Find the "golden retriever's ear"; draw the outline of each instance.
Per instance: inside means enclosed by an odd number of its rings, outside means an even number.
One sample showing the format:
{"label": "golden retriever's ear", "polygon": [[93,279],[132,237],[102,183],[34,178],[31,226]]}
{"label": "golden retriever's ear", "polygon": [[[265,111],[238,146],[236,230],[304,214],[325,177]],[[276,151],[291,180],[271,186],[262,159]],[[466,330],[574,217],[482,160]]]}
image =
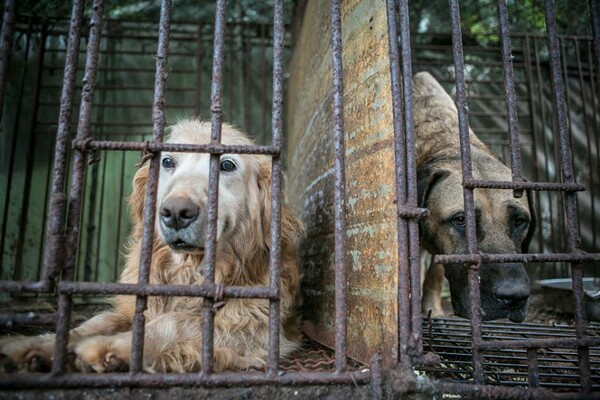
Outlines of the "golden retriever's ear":
{"label": "golden retriever's ear", "polygon": [[[270,160],[261,164],[260,169],[258,183],[260,196],[261,218],[262,231],[264,239],[264,243],[269,247],[271,246],[270,228],[272,212],[271,211],[271,165]],[[281,228],[282,245],[286,244],[295,246],[300,239],[304,231],[302,223],[284,203],[282,192]]]}
{"label": "golden retriever's ear", "polygon": [[143,212],[146,189],[146,185],[148,178],[148,165],[143,165],[136,173],[133,180],[133,190],[131,195],[129,198],[130,211],[134,224],[136,234],[141,234],[141,230],[143,217]]}

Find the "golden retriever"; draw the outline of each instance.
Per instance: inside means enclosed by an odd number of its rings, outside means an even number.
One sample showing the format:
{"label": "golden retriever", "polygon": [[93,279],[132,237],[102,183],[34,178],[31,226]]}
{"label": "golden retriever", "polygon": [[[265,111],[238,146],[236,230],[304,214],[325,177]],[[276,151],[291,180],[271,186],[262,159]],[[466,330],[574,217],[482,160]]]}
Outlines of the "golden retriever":
{"label": "golden retriever", "polygon": [[[271,204],[271,158],[263,155],[224,154],[220,159],[220,173],[215,280],[216,284],[242,286],[265,286],[269,284],[269,267]],[[196,153],[174,153],[162,152],[154,241],[150,277],[150,284],[196,285],[203,282],[204,246],[208,188],[209,155]],[[192,372],[201,369],[202,335],[202,298],[157,296],[148,298],[146,316],[143,366],[146,371],[169,372]],[[136,301],[134,296],[117,296],[112,299],[112,309],[95,316],[70,332],[69,349],[75,360],[70,367],[80,371],[97,372],[127,371],[131,357],[132,325]],[[265,365],[268,355],[268,299],[229,298],[215,313],[214,370],[260,368]],[[301,223],[286,206],[282,206],[281,274],[280,307],[281,314],[280,355],[285,357],[298,348],[301,336],[297,322],[297,301],[301,276],[296,256],[296,248],[303,231]],[[0,341],[0,358],[3,370],[46,371],[51,364],[54,345],[54,334],[38,336],[6,338]],[[135,175],[130,203],[134,226],[132,238],[127,250],[127,262],[120,278],[121,283],[137,283],[140,260],[143,209],[148,171],[147,165],[140,168]],[[196,120],[185,120],[172,127],[168,143],[209,144],[211,124]],[[222,130],[222,143],[228,145],[254,145],[253,141],[231,126],[224,124]]]}

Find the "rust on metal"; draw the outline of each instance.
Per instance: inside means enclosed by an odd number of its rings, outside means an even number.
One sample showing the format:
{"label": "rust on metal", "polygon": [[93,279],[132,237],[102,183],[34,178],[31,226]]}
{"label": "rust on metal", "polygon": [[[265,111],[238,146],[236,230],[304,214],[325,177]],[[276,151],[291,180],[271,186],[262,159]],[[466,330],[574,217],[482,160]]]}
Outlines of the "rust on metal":
{"label": "rust on metal", "polygon": [[[211,92],[211,145],[219,145],[221,140],[222,118],[223,120],[222,109],[223,74],[225,23],[227,3],[225,0],[218,0],[216,6],[214,32]],[[216,236],[218,212],[219,155],[211,153],[209,168],[209,186],[207,204],[207,224],[206,229],[205,252],[204,281],[210,284],[214,283],[216,256]],[[202,373],[212,373],[214,326],[214,314],[212,308],[214,300],[210,298],[204,298],[203,303],[202,349]]]}
{"label": "rust on metal", "polygon": [[[76,264],[79,236],[80,222],[86,165],[86,154],[82,152],[75,152],[72,164],[72,175],[68,203],[68,211],[66,217],[66,236],[63,247],[54,251],[64,252],[62,270],[62,280],[69,281],[74,279]],[[102,34],[104,7],[104,0],[95,0],[92,5],[92,13],[86,56],[85,70],[80,105],[77,135],[77,140],[85,140],[91,137],[90,127],[100,43]],[[53,373],[64,373],[67,363],[67,349],[72,300],[69,296],[59,295],[58,310],[58,316],[56,324],[56,336],[54,358],[52,368]],[[76,9],[74,4],[73,15],[75,15]],[[75,52],[74,57],[78,57]]]}
{"label": "rust on metal", "polygon": [[2,27],[0,33],[0,120],[2,119],[4,106],[4,101],[6,92],[6,88],[8,80],[8,70],[12,53],[16,15],[16,0],[8,0],[4,2],[2,22]]}
{"label": "rust on metal", "polygon": [[[162,0],[161,5],[157,51],[156,56],[156,67],[152,113],[153,131],[152,138],[154,143],[162,143],[166,121],[164,113],[164,95],[168,66],[168,51],[170,31],[171,0]],[[140,256],[140,264],[138,274],[138,284],[148,284],[149,280],[154,239],[154,231],[156,211],[156,200],[160,167],[160,159],[155,152],[150,160],[143,211],[143,225]],[[147,307],[147,296],[137,295],[132,328],[132,348],[130,370],[134,375],[142,372],[145,325],[144,311]]]}
{"label": "rust on metal", "polygon": [[[461,158],[463,181],[472,179],[471,152],[469,134],[468,109],[465,81],[464,58],[460,20],[460,7],[457,0],[450,0],[450,10],[452,25],[452,33],[454,68],[456,83],[456,99],[458,114]],[[474,263],[469,265],[468,279],[471,323],[471,330],[473,341],[480,341],[481,335],[481,312],[480,308],[481,300],[479,284],[479,273],[478,269],[479,263]],[[472,255],[478,253],[477,246],[476,227],[473,190],[465,187],[463,191],[466,225],[466,231],[467,253]],[[483,383],[482,353],[474,349],[473,356],[474,379],[478,384]]]}
{"label": "rust on metal", "polygon": [[346,188],[345,165],[346,153],[345,148],[343,84],[342,37],[341,13],[339,0],[331,0],[332,61],[333,79],[333,117],[334,169],[334,191],[335,205],[334,209],[335,241],[334,249],[335,259],[335,334],[336,366],[337,372],[342,372],[346,366],[347,314],[346,293],[347,289],[346,234],[347,229],[346,214]]}
{"label": "rust on metal", "polygon": [[[276,375],[279,368],[280,326],[280,303],[279,299],[281,275],[281,220],[282,210],[281,197],[283,182],[283,168],[281,156],[277,154],[272,158],[271,199],[270,244],[269,264],[270,272],[270,288],[277,294],[276,298],[270,299],[269,304],[269,340],[268,373],[272,376]],[[283,0],[276,0],[273,5],[273,84],[272,91],[273,95],[272,104],[272,142],[275,147],[280,148],[283,138],[283,41],[284,37]]]}

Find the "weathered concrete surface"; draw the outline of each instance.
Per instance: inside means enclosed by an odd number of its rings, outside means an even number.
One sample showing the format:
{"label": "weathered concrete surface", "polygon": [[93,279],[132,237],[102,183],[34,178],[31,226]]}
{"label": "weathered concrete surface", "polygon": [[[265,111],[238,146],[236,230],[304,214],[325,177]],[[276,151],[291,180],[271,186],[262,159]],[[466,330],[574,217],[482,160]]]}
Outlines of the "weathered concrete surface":
{"label": "weathered concrete surface", "polygon": [[[381,351],[386,365],[392,365],[397,356],[397,249],[395,223],[394,160],[386,10],[384,1],[375,0],[342,0],[342,20],[347,193],[347,217],[348,317],[348,350],[351,357],[368,363],[373,353]],[[303,264],[305,268],[304,306],[305,329],[311,337],[330,346],[334,345],[334,250],[333,191],[332,91],[332,59],[329,1],[308,1],[301,22],[296,24],[295,46],[290,67],[287,149],[288,199],[307,227],[307,237],[301,249]]]}

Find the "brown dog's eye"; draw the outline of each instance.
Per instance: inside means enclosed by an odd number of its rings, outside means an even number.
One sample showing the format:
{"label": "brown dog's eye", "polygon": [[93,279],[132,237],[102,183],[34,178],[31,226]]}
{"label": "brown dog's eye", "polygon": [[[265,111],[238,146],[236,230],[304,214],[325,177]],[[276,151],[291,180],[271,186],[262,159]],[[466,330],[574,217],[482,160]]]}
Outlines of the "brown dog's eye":
{"label": "brown dog's eye", "polygon": [[524,228],[529,224],[529,220],[525,218],[515,218],[514,223],[515,228],[519,229],[523,229]]}
{"label": "brown dog's eye", "polygon": [[465,217],[463,213],[458,213],[453,216],[451,221],[454,226],[458,229],[460,230],[464,230],[465,228],[466,221]]}
{"label": "brown dog's eye", "polygon": [[170,157],[166,157],[164,158],[163,158],[161,163],[163,168],[167,169],[171,169],[175,167],[175,161]]}
{"label": "brown dog's eye", "polygon": [[225,172],[229,172],[233,171],[237,168],[235,163],[232,161],[228,159],[224,159],[226,160],[222,160],[220,166],[220,170]]}

